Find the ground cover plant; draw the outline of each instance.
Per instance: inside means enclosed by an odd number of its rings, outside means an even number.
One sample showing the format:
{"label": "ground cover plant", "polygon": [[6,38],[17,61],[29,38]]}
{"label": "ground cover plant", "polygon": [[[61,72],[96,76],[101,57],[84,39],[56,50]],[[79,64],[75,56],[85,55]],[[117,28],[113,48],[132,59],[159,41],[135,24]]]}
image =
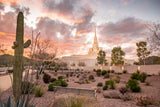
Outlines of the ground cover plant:
{"label": "ground cover plant", "polygon": [[128,88],[133,92],[140,92],[141,91],[141,87],[139,85],[138,81],[135,79],[132,79],[128,80],[128,81],[126,85],[127,89]]}

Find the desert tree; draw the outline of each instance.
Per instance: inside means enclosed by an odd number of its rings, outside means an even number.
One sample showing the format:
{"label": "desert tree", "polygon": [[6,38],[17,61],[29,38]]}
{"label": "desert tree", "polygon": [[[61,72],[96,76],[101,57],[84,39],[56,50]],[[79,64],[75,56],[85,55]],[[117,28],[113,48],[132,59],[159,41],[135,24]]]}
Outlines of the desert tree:
{"label": "desert tree", "polygon": [[102,67],[106,62],[108,60],[105,59],[106,55],[105,51],[101,50],[98,52],[97,58],[95,59],[97,59],[97,63],[101,65]]}
{"label": "desert tree", "polygon": [[154,23],[152,24],[148,24],[147,27],[151,33],[150,37],[148,39],[149,44],[150,48],[150,50],[154,52],[155,53],[156,53],[160,54],[160,50],[159,52],[160,48],[160,23]]}
{"label": "desert tree", "polygon": [[125,52],[120,48],[122,47],[115,47],[112,49],[111,58],[111,65],[115,64],[116,65],[123,65],[124,64],[124,60]]}
{"label": "desert tree", "polygon": [[139,63],[143,62],[144,66],[145,65],[145,61],[148,56],[150,55],[150,51],[148,51],[147,46],[147,42],[143,41],[139,41],[141,42],[136,43],[137,49],[137,55],[139,58]]}

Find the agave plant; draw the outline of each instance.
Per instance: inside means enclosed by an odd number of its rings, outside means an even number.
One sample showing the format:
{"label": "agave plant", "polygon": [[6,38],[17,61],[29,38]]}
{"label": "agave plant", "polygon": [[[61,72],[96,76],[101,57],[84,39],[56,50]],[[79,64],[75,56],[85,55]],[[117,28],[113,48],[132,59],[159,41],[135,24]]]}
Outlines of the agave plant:
{"label": "agave plant", "polygon": [[[9,97],[7,102],[5,103],[7,104],[3,104],[2,100],[0,98],[0,107],[27,107],[25,106],[26,104],[26,99],[20,100],[22,99],[18,99],[18,100],[14,106],[14,97],[12,100],[11,97]],[[35,107],[35,105],[28,105],[28,107]]]}

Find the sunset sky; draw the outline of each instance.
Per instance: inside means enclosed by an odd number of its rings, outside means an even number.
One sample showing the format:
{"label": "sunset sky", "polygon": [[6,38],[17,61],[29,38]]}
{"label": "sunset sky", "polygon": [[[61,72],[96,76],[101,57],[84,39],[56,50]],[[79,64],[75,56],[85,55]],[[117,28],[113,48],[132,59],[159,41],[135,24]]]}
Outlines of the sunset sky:
{"label": "sunset sky", "polygon": [[52,41],[58,49],[59,53],[59,56],[77,54],[87,54],[88,50],[92,45],[94,37],[94,29],[97,28],[97,35],[99,46],[103,48],[104,52],[105,50],[108,57],[109,56],[113,47],[117,46],[121,46],[126,53],[125,58],[129,59],[133,59],[137,58],[136,53],[136,43],[142,40],[146,40],[151,35],[147,29],[146,24],[156,23],[160,21],[160,0],[0,0],[0,43],[4,45],[8,50],[11,54],[13,51],[11,47],[15,38],[16,25],[16,21],[17,15],[19,11],[23,11],[25,18],[25,34],[24,32],[25,38],[30,38],[33,28],[35,36],[39,31],[41,32],[40,37],[43,39]]}

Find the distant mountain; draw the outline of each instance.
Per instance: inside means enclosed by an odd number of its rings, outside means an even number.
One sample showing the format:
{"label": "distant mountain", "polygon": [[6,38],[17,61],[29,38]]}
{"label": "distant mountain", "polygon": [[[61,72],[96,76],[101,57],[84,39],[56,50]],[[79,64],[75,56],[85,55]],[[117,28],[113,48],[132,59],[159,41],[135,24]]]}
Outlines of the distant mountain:
{"label": "distant mountain", "polygon": [[146,63],[147,65],[156,64],[160,64],[160,57],[158,56],[151,56],[146,59]]}
{"label": "distant mountain", "polygon": [[[145,64],[147,65],[160,64],[160,57],[158,56],[149,56],[149,57],[145,59]],[[136,62],[133,64],[139,65],[143,65],[143,61],[139,61],[141,62]]]}
{"label": "distant mountain", "polygon": [[[13,55],[5,54],[4,55],[0,55],[0,65],[12,65],[13,63],[14,56]],[[24,59],[24,64],[30,64],[28,63],[32,60],[26,57],[22,57],[24,58],[23,61]]]}

